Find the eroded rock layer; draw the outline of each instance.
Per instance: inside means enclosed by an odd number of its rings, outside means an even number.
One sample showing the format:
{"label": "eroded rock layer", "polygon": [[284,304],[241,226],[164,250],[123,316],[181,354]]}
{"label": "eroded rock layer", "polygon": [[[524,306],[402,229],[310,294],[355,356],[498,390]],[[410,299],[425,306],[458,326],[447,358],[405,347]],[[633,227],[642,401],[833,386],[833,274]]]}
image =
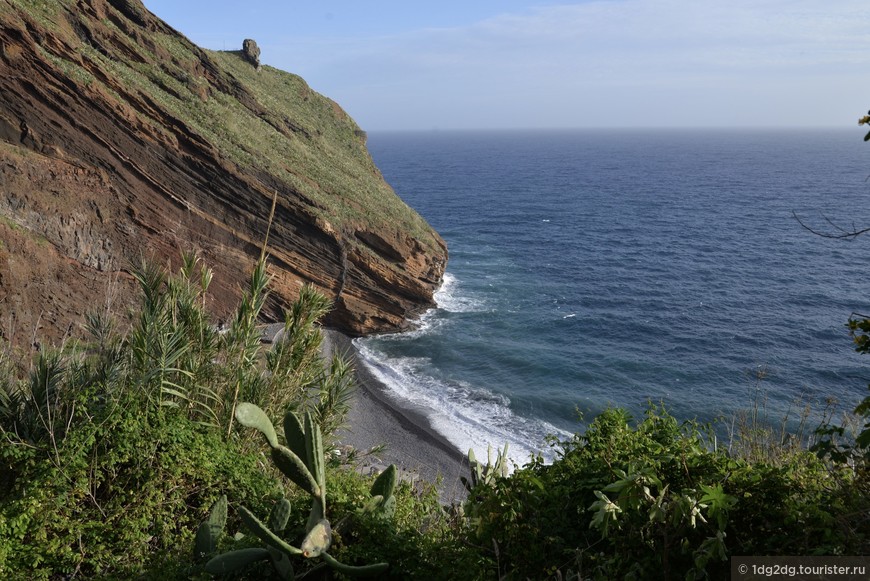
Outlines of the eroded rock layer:
{"label": "eroded rock layer", "polygon": [[220,317],[234,305],[263,244],[273,195],[277,192],[277,206],[268,246],[273,283],[268,315],[276,319],[304,282],[311,282],[335,301],[329,324],[351,334],[401,330],[416,313],[430,307],[448,258],[442,239],[392,192],[365,148],[365,135],[337,104],[311,90],[301,78],[266,66],[254,67],[241,52],[214,52],[200,49],[149,12],[138,0],[54,0],[50,2],[0,0],[0,333],[20,344],[31,337],[60,338],[81,321],[85,312],[106,305],[119,313],[136,295],[129,269],[143,259],[176,264],[183,250],[195,251],[215,272],[212,307]]}

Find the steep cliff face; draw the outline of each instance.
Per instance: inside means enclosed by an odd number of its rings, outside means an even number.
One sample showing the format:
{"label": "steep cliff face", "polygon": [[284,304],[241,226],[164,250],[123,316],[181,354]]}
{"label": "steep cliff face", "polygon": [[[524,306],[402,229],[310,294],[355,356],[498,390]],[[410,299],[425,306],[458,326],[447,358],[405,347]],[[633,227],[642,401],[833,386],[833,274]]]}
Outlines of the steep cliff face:
{"label": "steep cliff face", "polygon": [[276,319],[304,282],[311,282],[336,302],[328,323],[353,335],[402,329],[408,318],[432,305],[432,294],[441,279],[447,258],[446,244],[419,216],[398,199],[380,175],[365,147],[365,135],[336,103],[312,91],[301,78],[267,66],[255,67],[239,53],[202,50],[150,13],[138,0],[0,0],[0,333],[60,337],[87,312],[112,300],[116,309],[135,295],[129,269],[144,258],[164,263],[177,260],[182,250],[195,250],[215,271],[214,310],[225,313],[238,297],[264,239],[273,194],[277,191],[277,207],[268,245],[273,293],[269,311]]}

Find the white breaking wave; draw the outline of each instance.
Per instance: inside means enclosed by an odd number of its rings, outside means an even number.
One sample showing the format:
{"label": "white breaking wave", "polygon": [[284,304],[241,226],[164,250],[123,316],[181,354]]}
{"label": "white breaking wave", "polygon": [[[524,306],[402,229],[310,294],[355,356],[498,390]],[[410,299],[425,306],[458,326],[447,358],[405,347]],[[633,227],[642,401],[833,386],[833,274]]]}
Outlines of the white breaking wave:
{"label": "white breaking wave", "polygon": [[451,313],[459,313],[478,312],[484,310],[485,302],[482,300],[460,292],[461,288],[461,284],[455,276],[448,272],[445,272],[442,283],[438,290],[434,293],[434,298],[438,308]]}
{"label": "white breaking wave", "polygon": [[427,374],[424,369],[431,363],[427,358],[389,357],[370,348],[364,339],[356,339],[355,343],[363,363],[388,390],[400,406],[412,406],[426,413],[434,429],[464,453],[473,448],[478,459],[486,459],[488,447],[499,448],[508,443],[510,460],[521,466],[527,462],[533,454],[542,453],[547,460],[552,460],[550,450],[545,444],[546,436],[553,434],[563,438],[571,435],[544,421],[520,417],[511,411],[509,398],[483,389],[476,388],[463,381],[442,381]]}

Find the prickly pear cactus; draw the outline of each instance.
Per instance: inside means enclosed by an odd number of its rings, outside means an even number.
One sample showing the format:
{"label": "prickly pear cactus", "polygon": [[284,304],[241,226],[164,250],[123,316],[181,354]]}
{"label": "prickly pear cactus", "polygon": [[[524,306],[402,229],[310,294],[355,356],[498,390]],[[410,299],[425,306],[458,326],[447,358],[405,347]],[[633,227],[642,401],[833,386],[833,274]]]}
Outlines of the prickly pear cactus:
{"label": "prickly pear cactus", "polygon": [[461,480],[469,491],[481,484],[488,486],[492,486],[495,482],[497,478],[504,478],[508,476],[510,472],[508,464],[508,444],[506,443],[503,449],[497,451],[495,461],[493,461],[492,454],[493,448],[488,445],[486,465],[476,459],[473,449],[469,449],[468,456],[471,478],[470,483],[467,478],[461,476]]}
{"label": "prickly pear cactus", "polygon": [[269,528],[275,531],[280,532],[285,529],[290,516],[291,508],[292,508],[290,502],[285,498],[281,498],[275,505],[270,513],[269,522]]}
{"label": "prickly pear cactus", "polygon": [[241,570],[258,561],[264,560],[270,558],[270,552],[264,548],[255,547],[236,550],[218,555],[208,561],[205,567],[206,572],[215,575],[223,575]]}
{"label": "prickly pear cactus", "polygon": [[377,503],[365,505],[367,509],[383,518],[388,519],[394,517],[396,506],[396,499],[394,494],[398,478],[397,469],[395,465],[391,465],[377,477],[370,490],[373,499],[380,499]]}
{"label": "prickly pear cactus", "polygon": [[224,494],[211,507],[208,518],[198,528],[195,541],[195,552],[194,557],[196,561],[200,561],[215,552],[219,538],[222,534],[226,524],[227,516],[227,498]]}
{"label": "prickly pear cactus", "polygon": [[[279,534],[286,529],[291,509],[289,501],[282,499],[273,507],[266,525],[245,507],[239,507],[239,514],[246,528],[265,544],[266,548],[247,548],[222,554],[212,558],[206,565],[206,571],[216,575],[234,572],[260,560],[271,559],[275,570],[282,579],[293,579],[293,568],[289,558],[321,559],[332,569],[349,576],[368,576],[380,574],[389,568],[387,562],[364,566],[352,566],[341,563],[326,552],[332,544],[332,528],[326,514],[325,458],[320,427],[308,411],[301,420],[291,412],[286,413],[283,424],[286,446],[280,443],[272,422],[260,408],[250,403],[239,403],[234,415],[240,424],[256,429],[264,435],[270,447],[272,460],[282,473],[311,496],[312,504],[304,539],[298,548],[285,541]],[[372,489],[373,499],[365,508],[391,516],[395,510],[394,492],[397,478],[395,466],[391,466],[376,479]],[[223,502],[223,519],[220,524],[221,532],[226,520],[226,498]],[[210,539],[203,532],[203,546]]]}
{"label": "prickly pear cactus", "polygon": [[274,427],[268,417],[262,409],[255,405],[246,402],[242,402],[236,407],[235,416],[238,422],[247,427],[258,429],[266,438],[270,446],[274,448],[278,446],[278,440]]}
{"label": "prickly pear cactus", "polygon": [[302,555],[307,558],[318,557],[327,550],[331,544],[332,533],[330,524],[328,520],[322,519],[309,531],[301,545]]}

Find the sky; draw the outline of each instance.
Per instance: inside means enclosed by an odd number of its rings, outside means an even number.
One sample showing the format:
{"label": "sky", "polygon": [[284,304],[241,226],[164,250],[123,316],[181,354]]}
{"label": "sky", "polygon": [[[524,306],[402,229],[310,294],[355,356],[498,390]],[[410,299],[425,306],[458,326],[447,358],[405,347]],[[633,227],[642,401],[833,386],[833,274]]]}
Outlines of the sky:
{"label": "sky", "polygon": [[144,0],[146,7],[201,47],[219,50],[238,50],[245,38],[254,38],[261,49],[261,63],[301,75],[313,89],[335,100],[367,131],[546,128],[747,127],[842,127],[852,125],[870,108],[870,8],[865,0],[599,0],[559,3],[512,0],[402,0],[327,0],[300,2],[293,0]]}

